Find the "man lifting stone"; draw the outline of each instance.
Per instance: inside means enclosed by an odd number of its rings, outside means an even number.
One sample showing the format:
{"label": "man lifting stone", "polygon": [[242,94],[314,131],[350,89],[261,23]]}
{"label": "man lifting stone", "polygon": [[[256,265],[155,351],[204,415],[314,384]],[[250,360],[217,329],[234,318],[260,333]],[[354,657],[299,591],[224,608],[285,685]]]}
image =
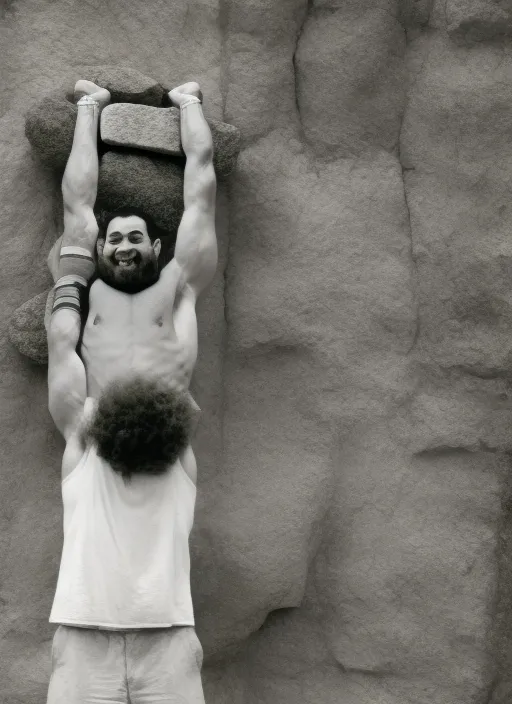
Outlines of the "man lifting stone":
{"label": "man lifting stone", "polygon": [[[58,582],[50,620],[59,625],[54,637],[48,703],[115,702],[204,702],[200,676],[202,650],[196,635],[190,589],[189,533],[192,527],[195,502],[196,463],[189,443],[194,413],[187,389],[197,354],[197,326],[194,303],[215,272],[217,254],[214,222],[216,189],[210,131],[202,113],[199,86],[190,82],[168,93],[173,104],[180,107],[182,144],[187,158],[184,185],[185,210],[178,232],[173,260],[158,274],[156,263],[160,250],[159,239],[151,240],[151,223],[143,214],[126,210],[110,216],[100,236],[93,212],[98,180],[97,132],[100,112],[110,99],[108,92],[86,81],[77,82],[78,112],[73,146],[63,179],[64,231],[56,273],[55,295],[48,330],[50,411],[66,442],[62,466],[62,490],[64,506],[64,541]],[[94,272],[95,247],[102,278],[91,286],[89,316],[83,333],[82,360],[76,351],[81,332],[80,298]]]}

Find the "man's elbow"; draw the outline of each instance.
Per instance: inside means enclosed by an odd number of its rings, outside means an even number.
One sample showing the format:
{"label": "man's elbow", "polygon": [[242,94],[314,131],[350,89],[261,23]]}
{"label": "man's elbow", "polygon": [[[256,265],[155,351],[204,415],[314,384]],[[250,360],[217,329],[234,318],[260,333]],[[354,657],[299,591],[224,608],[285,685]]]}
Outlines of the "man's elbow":
{"label": "man's elbow", "polygon": [[66,309],[62,309],[52,314],[50,321],[48,333],[48,339],[49,351],[56,350],[63,351],[75,349],[78,342],[80,331],[80,319],[78,315],[73,312]]}

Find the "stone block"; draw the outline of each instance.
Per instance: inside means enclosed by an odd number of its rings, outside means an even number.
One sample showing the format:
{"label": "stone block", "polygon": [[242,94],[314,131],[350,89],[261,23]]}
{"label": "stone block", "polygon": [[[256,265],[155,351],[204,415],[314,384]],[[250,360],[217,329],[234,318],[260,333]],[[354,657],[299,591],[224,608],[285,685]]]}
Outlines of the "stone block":
{"label": "stone block", "polygon": [[97,205],[98,210],[111,210],[127,205],[132,205],[146,210],[154,219],[157,225],[174,237],[183,211],[183,183],[184,169],[182,164],[167,157],[154,155],[150,156],[112,150],[101,158]]}
{"label": "stone block", "polygon": [[19,352],[38,364],[46,364],[48,360],[47,335],[44,323],[47,300],[52,292],[51,290],[39,293],[16,309],[11,318],[9,329],[9,339]]}
{"label": "stone block", "polygon": [[125,103],[107,105],[101,116],[100,132],[102,141],[109,145],[135,148],[175,156],[183,156],[180,137],[180,117],[178,108],[154,108],[143,105],[136,105]]}
{"label": "stone block", "polygon": [[[103,112],[101,118],[101,138],[107,145],[135,148],[175,156],[184,156],[180,136],[180,117],[178,108],[155,108],[143,105],[118,103],[109,105]],[[207,120],[212,132],[214,148],[214,165],[218,175],[225,175],[233,171],[240,148],[240,133],[236,127],[219,121]]]}

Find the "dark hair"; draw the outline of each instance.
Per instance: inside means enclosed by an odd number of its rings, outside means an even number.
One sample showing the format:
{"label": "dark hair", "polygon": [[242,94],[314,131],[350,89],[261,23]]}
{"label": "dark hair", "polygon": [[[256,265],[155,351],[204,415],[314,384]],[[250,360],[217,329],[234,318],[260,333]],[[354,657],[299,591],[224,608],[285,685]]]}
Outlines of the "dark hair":
{"label": "dark hair", "polygon": [[116,381],[106,388],[98,400],[97,408],[85,431],[85,437],[95,443],[98,455],[109,463],[112,469],[128,480],[135,474],[162,474],[175,463],[181,453],[188,445],[192,420],[192,410],[188,397],[155,381],[137,377],[129,381]]}
{"label": "dark hair", "polygon": [[140,208],[129,206],[124,206],[112,211],[105,211],[100,213],[98,217],[98,222],[99,230],[98,239],[105,239],[108,226],[113,219],[117,217],[122,217],[137,216],[145,221],[149,237],[152,243],[164,234],[157,226],[152,217]]}

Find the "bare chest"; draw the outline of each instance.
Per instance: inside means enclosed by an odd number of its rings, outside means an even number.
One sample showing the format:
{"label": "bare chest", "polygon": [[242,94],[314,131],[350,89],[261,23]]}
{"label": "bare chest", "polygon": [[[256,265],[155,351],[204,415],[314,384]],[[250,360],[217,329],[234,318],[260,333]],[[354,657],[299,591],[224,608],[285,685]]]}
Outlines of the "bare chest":
{"label": "bare chest", "polygon": [[81,353],[86,369],[89,394],[95,397],[110,382],[117,378],[138,375],[157,378],[180,390],[188,388],[197,353],[194,341],[178,335],[174,325],[175,308],[172,303],[156,295],[142,295],[150,292],[134,295],[128,295],[105,286],[102,282],[95,282],[91,288],[89,313],[83,333]]}

